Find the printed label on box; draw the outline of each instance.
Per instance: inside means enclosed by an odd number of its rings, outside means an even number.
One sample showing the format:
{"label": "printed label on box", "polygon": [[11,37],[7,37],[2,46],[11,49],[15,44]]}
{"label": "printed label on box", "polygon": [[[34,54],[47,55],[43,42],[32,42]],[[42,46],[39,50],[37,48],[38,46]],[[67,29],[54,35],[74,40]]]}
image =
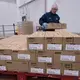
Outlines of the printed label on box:
{"label": "printed label on box", "polygon": [[67,55],[61,55],[60,58],[61,61],[73,61],[74,63],[75,59],[75,56]]}
{"label": "printed label on box", "polygon": [[62,44],[47,44],[47,50],[62,50]]}
{"label": "printed label on box", "polygon": [[66,44],[66,50],[80,50],[80,45],[74,44],[76,45],[72,44]]}
{"label": "printed label on box", "polygon": [[52,58],[50,57],[38,57],[38,62],[41,62],[52,63]]}
{"label": "printed label on box", "polygon": [[43,50],[43,44],[29,44],[29,49],[32,50]]}
{"label": "printed label on box", "polygon": [[74,50],[80,50],[80,45],[74,45]]}
{"label": "printed label on box", "polygon": [[6,66],[0,66],[0,70],[4,70],[2,71],[6,70]]}
{"label": "printed label on box", "polygon": [[12,60],[12,57],[9,55],[0,55],[0,60]]}
{"label": "printed label on box", "polygon": [[75,71],[69,70],[64,70],[64,75],[68,75],[75,76],[79,76],[79,71]]}
{"label": "printed label on box", "polygon": [[18,59],[21,59],[30,60],[30,55],[28,54],[18,54]]}
{"label": "printed label on box", "polygon": [[60,69],[47,69],[47,74],[55,74],[60,75]]}
{"label": "printed label on box", "polygon": [[72,44],[66,44],[66,50],[74,50],[74,45]]}
{"label": "printed label on box", "polygon": [[44,70],[40,68],[31,68],[31,72],[34,73],[44,73]]}

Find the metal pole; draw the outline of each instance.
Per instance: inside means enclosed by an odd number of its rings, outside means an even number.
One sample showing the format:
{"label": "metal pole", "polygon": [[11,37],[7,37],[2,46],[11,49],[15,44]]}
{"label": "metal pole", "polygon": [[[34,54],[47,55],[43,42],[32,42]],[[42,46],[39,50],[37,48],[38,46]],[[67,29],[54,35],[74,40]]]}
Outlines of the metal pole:
{"label": "metal pole", "polygon": [[45,12],[47,12],[47,1],[45,0]]}
{"label": "metal pole", "polygon": [[13,24],[14,33],[15,35],[15,24]]}
{"label": "metal pole", "polygon": [[3,37],[5,37],[5,32],[4,25],[2,25],[3,33]]}

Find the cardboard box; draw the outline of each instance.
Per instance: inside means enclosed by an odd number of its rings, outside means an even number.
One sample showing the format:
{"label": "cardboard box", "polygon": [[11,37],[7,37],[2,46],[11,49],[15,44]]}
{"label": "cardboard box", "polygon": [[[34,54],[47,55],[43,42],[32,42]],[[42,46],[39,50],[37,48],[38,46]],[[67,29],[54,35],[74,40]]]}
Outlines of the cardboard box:
{"label": "cardboard box", "polygon": [[74,68],[73,69],[74,65],[73,67],[73,62],[62,62],[61,65],[61,69],[64,70],[73,70]]}
{"label": "cardboard box", "polygon": [[61,68],[69,70],[80,70],[80,62],[62,62],[61,67]]}
{"label": "cardboard box", "polygon": [[7,69],[6,68],[6,64],[5,66],[6,62],[2,60],[0,60],[0,71],[6,71]]}
{"label": "cardboard box", "polygon": [[63,50],[64,50],[72,51],[75,50],[73,51],[80,50],[79,46],[80,47],[79,43],[80,45],[80,39],[79,35],[71,33],[71,32],[64,31],[60,31],[59,31],[61,35],[62,33],[63,39]]}
{"label": "cardboard box", "polygon": [[66,27],[67,27],[65,23],[49,23],[47,29],[66,29]]}
{"label": "cardboard box", "polygon": [[[5,63],[6,64],[5,60],[3,60],[3,57],[0,56],[0,71],[4,71],[7,70],[6,67]],[[0,55],[3,55],[1,52]]]}
{"label": "cardboard box", "polygon": [[70,44],[74,44],[74,35],[72,33],[68,32],[65,30],[59,30],[58,32],[62,35],[63,39],[63,50],[66,50],[66,45]]}
{"label": "cardboard box", "polygon": [[0,49],[0,54],[3,54],[4,52],[5,51]]}
{"label": "cardboard box", "polygon": [[[12,60],[12,54],[10,52],[6,52],[2,51],[4,53],[0,53],[0,60],[4,62],[4,61],[11,60]],[[12,52],[12,51],[11,50],[11,52]]]}
{"label": "cardboard box", "polygon": [[70,44],[66,45],[66,50],[72,50],[77,51],[75,50],[80,51],[80,36],[76,34],[74,34],[74,44]]}
{"label": "cardboard box", "polygon": [[67,62],[80,62],[80,52],[75,52],[77,51],[73,52],[75,51],[64,51],[60,52],[55,52],[54,57],[54,65],[59,66],[60,66],[63,61],[64,63]]}
{"label": "cardboard box", "polygon": [[62,43],[63,43],[62,39],[62,35],[61,35],[57,32],[46,32],[45,37],[45,50],[48,51],[53,51],[60,50],[58,51],[62,50]]}
{"label": "cardboard box", "polygon": [[80,51],[80,44],[66,44],[64,48],[65,50],[70,51]]}
{"label": "cardboard box", "polygon": [[52,63],[53,65],[53,62],[54,52],[49,52],[45,51],[47,52],[40,52],[36,53],[37,61],[37,62],[42,63]]}
{"label": "cardboard box", "polygon": [[5,54],[11,54],[12,52],[12,50],[8,49],[0,49],[0,53]]}
{"label": "cardboard box", "polygon": [[74,42],[74,37],[69,37],[65,36],[67,37],[63,37],[63,43],[68,44],[73,44]]}
{"label": "cardboard box", "polygon": [[80,46],[80,36],[78,37],[74,37],[74,42],[75,44],[79,44]]}
{"label": "cardboard box", "polygon": [[27,21],[25,22],[26,21],[22,22],[20,26],[19,27],[19,34],[32,34],[33,32],[33,22],[31,21]]}
{"label": "cardboard box", "polygon": [[54,53],[54,59],[53,57],[54,61],[54,65],[56,66],[60,66],[61,65],[60,61],[61,63],[60,59],[60,55],[63,53],[61,51],[57,51],[55,52]]}
{"label": "cardboard box", "polygon": [[44,43],[45,39],[44,41],[45,37],[44,39],[45,35],[45,32],[39,31],[41,32],[36,32],[31,35],[27,38],[27,42],[28,50],[31,51],[35,52],[36,51],[44,51]]}
{"label": "cardboard box", "polygon": [[63,39],[63,43],[67,44],[71,43],[69,44],[74,43],[74,34],[70,32],[68,32],[65,30],[59,30],[61,31],[57,31],[62,35]]}
{"label": "cardboard box", "polygon": [[[26,46],[27,42],[26,40],[28,35],[14,35],[14,36],[7,38],[4,39],[0,41],[0,50],[4,52],[5,50],[6,54],[8,52],[9,54],[8,49],[9,51],[12,50],[27,50],[27,44]],[[11,51],[10,53],[12,53]],[[15,48],[15,46],[16,46],[16,47]]]}
{"label": "cardboard box", "polygon": [[37,73],[44,74],[45,72],[45,63],[35,63],[29,62],[29,68],[30,68],[29,72],[32,73]]}
{"label": "cardboard box", "polygon": [[50,63],[46,63],[46,74],[52,74],[57,75],[61,75],[61,66],[57,66]]}
{"label": "cardboard box", "polygon": [[77,76],[79,76],[80,74],[80,63],[71,63],[67,62],[69,63],[63,63],[61,69],[62,67],[62,75]]}
{"label": "cardboard box", "polygon": [[26,61],[27,62],[14,61],[6,61],[6,66],[8,71],[13,71],[24,72],[28,72],[29,71],[28,62]]}
{"label": "cardboard box", "polygon": [[80,35],[76,34],[73,34],[74,38],[74,44],[80,44]]}
{"label": "cardboard box", "polygon": [[0,60],[0,65],[5,65],[6,62],[2,60]]}
{"label": "cardboard box", "polygon": [[12,55],[12,59],[15,61],[27,61],[36,62],[36,53],[30,53],[29,51],[25,50],[20,50],[18,51],[13,51]]}

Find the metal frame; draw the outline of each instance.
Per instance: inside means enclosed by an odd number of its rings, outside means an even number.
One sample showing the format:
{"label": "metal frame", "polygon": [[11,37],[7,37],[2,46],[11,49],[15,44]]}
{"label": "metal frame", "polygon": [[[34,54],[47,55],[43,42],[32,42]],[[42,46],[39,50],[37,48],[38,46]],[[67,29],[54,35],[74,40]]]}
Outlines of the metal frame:
{"label": "metal frame", "polygon": [[[2,34],[3,35],[0,35],[2,37],[7,37],[6,34],[6,32],[13,32],[13,36],[15,33],[15,24],[11,25],[0,25],[0,28],[2,28],[0,31]],[[12,29],[7,30],[4,28],[6,28],[9,27],[14,28]]]}
{"label": "metal frame", "polygon": [[[0,71],[0,75],[11,75],[12,77],[12,75],[17,77],[17,80],[28,80],[28,77],[32,77],[36,78],[40,77],[45,78],[46,76],[46,78],[50,78],[54,80],[56,79],[63,80],[80,80],[80,77],[71,76],[67,76],[55,75],[41,74],[28,73],[20,72],[16,72],[4,71]],[[47,79],[47,80],[48,80],[49,79]]]}

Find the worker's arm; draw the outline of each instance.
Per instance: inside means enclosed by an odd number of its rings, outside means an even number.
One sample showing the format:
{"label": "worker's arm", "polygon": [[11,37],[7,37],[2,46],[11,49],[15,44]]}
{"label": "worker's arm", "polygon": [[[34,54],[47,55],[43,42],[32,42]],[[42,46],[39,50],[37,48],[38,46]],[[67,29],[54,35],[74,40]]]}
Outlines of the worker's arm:
{"label": "worker's arm", "polygon": [[57,15],[58,19],[58,22],[56,23],[60,23],[60,19],[59,15]]}
{"label": "worker's arm", "polygon": [[46,14],[45,14],[39,19],[39,23],[42,27],[43,23],[46,23]]}

